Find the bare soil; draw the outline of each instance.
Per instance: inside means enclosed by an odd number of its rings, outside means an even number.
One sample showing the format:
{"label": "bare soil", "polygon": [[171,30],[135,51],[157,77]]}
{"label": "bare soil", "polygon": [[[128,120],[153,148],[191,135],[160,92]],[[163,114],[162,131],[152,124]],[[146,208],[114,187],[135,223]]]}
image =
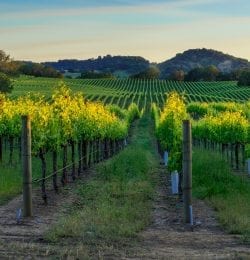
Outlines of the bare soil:
{"label": "bare soil", "polygon": [[[152,222],[150,226],[139,234],[137,238],[122,247],[118,246],[102,247],[96,247],[92,245],[90,251],[87,246],[82,245],[81,250],[85,252],[82,254],[78,253],[79,243],[70,239],[68,244],[61,245],[55,244],[48,244],[44,239],[44,233],[52,225],[57,222],[58,218],[67,211],[67,206],[73,203],[77,203],[77,199],[72,190],[77,184],[72,182],[57,195],[52,189],[48,190],[48,205],[45,205],[41,197],[41,193],[40,189],[34,189],[33,203],[34,209],[34,217],[27,219],[22,218],[19,224],[17,221],[16,214],[17,210],[22,207],[22,197],[15,198],[7,204],[0,207],[0,259],[113,259],[250,259],[250,246],[241,242],[240,237],[236,235],[227,234],[219,225],[216,219],[216,213],[203,201],[197,200],[193,200],[193,207],[195,224],[193,228],[183,222],[183,204],[178,197],[171,194],[170,180],[164,169],[161,165],[155,170],[158,175],[158,187],[152,211]],[[89,170],[87,174],[79,182],[85,182],[94,174],[94,170]]]}
{"label": "bare soil", "polygon": [[7,204],[0,207],[0,259],[35,259],[46,258],[59,255],[57,253],[65,250],[56,245],[50,245],[44,241],[44,233],[67,211],[67,207],[73,203],[77,203],[77,198],[72,191],[80,181],[81,182],[87,181],[92,174],[92,170],[88,170],[80,179],[75,182],[68,183],[65,187],[61,188],[57,194],[51,187],[48,187],[47,192],[48,199],[46,205],[44,202],[41,195],[41,190],[38,188],[33,189],[33,217],[29,218],[24,218],[22,217],[20,221],[17,221],[17,211],[22,208],[23,200],[22,195],[12,200]]}
{"label": "bare soil", "polygon": [[193,207],[195,224],[193,228],[189,225],[184,223],[183,216],[183,204],[177,196],[171,194],[170,178],[165,172],[164,167],[159,167],[159,179],[160,184],[157,193],[152,216],[152,225],[140,234],[140,244],[136,253],[129,258],[134,259],[250,259],[250,245],[241,243],[240,236],[228,234],[221,228],[216,219],[216,213],[204,201],[193,199]]}

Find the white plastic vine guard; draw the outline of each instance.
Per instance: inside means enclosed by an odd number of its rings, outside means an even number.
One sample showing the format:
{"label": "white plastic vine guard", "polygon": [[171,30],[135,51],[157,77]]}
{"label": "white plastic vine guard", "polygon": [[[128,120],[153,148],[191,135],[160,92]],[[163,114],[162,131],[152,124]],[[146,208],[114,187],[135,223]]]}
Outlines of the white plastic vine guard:
{"label": "white plastic vine guard", "polygon": [[179,178],[179,173],[176,171],[175,171],[171,173],[171,182],[172,190],[172,194],[178,194]]}
{"label": "white plastic vine guard", "polygon": [[168,153],[167,151],[164,151],[163,159],[164,161],[164,165],[167,166],[168,164],[168,156],[169,158]]}
{"label": "white plastic vine guard", "polygon": [[247,169],[249,176],[250,174],[250,158],[248,158],[247,161]]}

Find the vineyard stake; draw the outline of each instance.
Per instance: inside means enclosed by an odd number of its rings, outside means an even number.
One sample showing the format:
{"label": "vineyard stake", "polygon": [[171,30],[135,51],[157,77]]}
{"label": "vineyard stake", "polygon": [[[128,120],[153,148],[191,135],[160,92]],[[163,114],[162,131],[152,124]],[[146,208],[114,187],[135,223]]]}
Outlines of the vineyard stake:
{"label": "vineyard stake", "polygon": [[52,154],[53,168],[54,175],[53,176],[53,185],[55,192],[58,192],[57,177],[57,159],[58,157],[56,149]]}
{"label": "vineyard stake", "polygon": [[191,128],[191,124],[189,120],[184,120],[183,123],[183,191],[184,211],[184,219],[186,223],[190,223],[191,225],[192,220],[191,211],[190,211],[192,207],[192,141]]}
{"label": "vineyard stake", "polygon": [[78,178],[81,174],[82,164],[82,141],[80,141],[82,140],[78,141],[78,159],[79,157],[78,166]]}
{"label": "vineyard stake", "polygon": [[30,120],[29,116],[22,116],[22,158],[23,164],[22,162],[23,172],[23,201],[24,217],[30,217],[33,215],[32,208],[32,173],[31,152],[31,127]]}

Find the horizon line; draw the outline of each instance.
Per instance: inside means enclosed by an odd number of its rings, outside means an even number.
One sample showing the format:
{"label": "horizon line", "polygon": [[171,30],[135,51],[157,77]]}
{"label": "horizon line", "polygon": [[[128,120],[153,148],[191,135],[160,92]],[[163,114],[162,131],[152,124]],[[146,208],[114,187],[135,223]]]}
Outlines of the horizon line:
{"label": "horizon line", "polygon": [[58,62],[64,60],[71,60],[84,61],[94,59],[94,60],[99,58],[98,57],[104,58],[105,57],[110,55],[112,57],[139,57],[144,59],[150,63],[151,64],[155,63],[159,64],[172,59],[176,57],[178,54],[182,54],[187,51],[194,50],[201,50],[205,49],[206,50],[210,50],[222,53],[222,54],[232,56],[235,58],[245,60],[249,62],[250,64],[250,59],[243,57],[238,57],[232,54],[225,52],[221,50],[214,49],[212,48],[201,47],[199,48],[190,48],[183,51],[177,52],[176,53],[176,54],[168,58],[166,58],[160,61],[153,61],[140,55],[136,55],[130,54],[129,55],[123,54],[125,55],[119,54],[115,54],[115,55],[108,53],[109,54],[98,55],[87,58],[63,58],[53,59],[39,60],[21,59],[15,59],[15,57],[12,57],[12,55],[8,53],[6,54],[11,56],[11,58],[17,61],[30,62],[37,63],[56,62]]}

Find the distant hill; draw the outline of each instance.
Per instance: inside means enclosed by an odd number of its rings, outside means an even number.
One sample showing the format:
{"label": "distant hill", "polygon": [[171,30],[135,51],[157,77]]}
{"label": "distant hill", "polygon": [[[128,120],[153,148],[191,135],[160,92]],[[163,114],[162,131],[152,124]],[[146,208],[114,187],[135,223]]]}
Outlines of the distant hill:
{"label": "distant hill", "polygon": [[170,59],[158,64],[152,64],[147,60],[139,56],[115,56],[107,55],[103,57],[99,56],[98,58],[94,59],[81,60],[71,59],[60,60],[56,62],[45,62],[44,64],[52,67],[61,72],[74,73],[79,73],[88,71],[92,71],[104,73],[111,73],[118,77],[125,78],[145,71],[152,65],[157,66],[160,71],[160,78],[167,78],[172,73],[177,70],[182,70],[186,73],[195,68],[200,67],[206,67],[212,65],[216,66],[222,73],[227,73],[244,68],[250,68],[250,64],[248,60],[235,57],[215,50],[202,48],[204,49],[191,49],[177,55]]}
{"label": "distant hill", "polygon": [[108,55],[103,57],[99,56],[97,59],[79,60],[74,60],[70,59],[60,60],[56,62],[49,62],[43,63],[50,66],[60,71],[77,72],[91,71],[106,72],[110,72],[117,75],[129,76],[140,72],[148,68],[150,64],[150,62],[143,58],[138,56],[114,56]]}
{"label": "distant hill", "polygon": [[159,68],[161,72],[160,78],[165,78],[175,71],[178,70],[182,70],[187,73],[192,69],[199,67],[206,67],[210,65],[216,66],[221,72],[226,73],[240,69],[245,68],[250,68],[250,63],[245,59],[237,58],[233,56],[217,51],[211,49],[207,49],[203,48],[204,49],[191,49],[184,52],[180,54],[178,54],[173,58],[166,61],[158,64]]}

